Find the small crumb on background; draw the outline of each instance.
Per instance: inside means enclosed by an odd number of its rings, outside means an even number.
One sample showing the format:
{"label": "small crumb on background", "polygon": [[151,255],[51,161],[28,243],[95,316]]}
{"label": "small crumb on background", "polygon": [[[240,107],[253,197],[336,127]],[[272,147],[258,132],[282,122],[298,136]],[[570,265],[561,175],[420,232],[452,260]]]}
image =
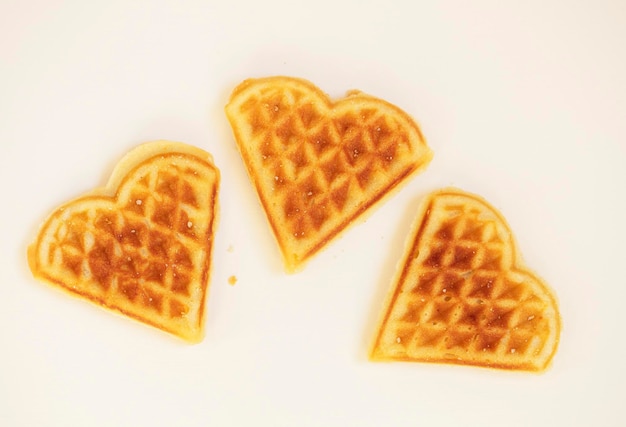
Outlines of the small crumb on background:
{"label": "small crumb on background", "polygon": [[233,275],[228,278],[228,283],[231,285],[235,285],[237,281],[237,277]]}

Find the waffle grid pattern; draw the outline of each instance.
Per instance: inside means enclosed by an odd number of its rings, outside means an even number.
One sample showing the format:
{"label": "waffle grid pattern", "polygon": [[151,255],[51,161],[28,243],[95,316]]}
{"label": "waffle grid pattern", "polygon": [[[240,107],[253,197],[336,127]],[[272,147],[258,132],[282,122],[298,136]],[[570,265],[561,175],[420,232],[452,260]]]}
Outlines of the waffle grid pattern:
{"label": "waffle grid pattern", "polygon": [[215,197],[208,189],[216,186],[216,177],[208,165],[189,156],[162,155],[142,164],[131,173],[118,189],[116,200],[107,197],[89,196],[70,203],[57,211],[48,224],[39,247],[41,268],[49,278],[74,292],[152,324],[176,331],[182,327],[199,328],[210,249],[209,240],[214,213],[210,198]]}
{"label": "waffle grid pattern", "polygon": [[416,238],[408,262],[390,306],[390,312],[381,329],[377,351],[383,351],[382,358],[448,362],[534,369],[534,360],[550,356],[551,335],[555,329],[553,306],[536,279],[528,273],[514,269],[515,256],[512,238],[508,229],[499,218],[479,203],[468,199],[462,203],[448,202],[444,196],[431,203],[424,223]]}
{"label": "waffle grid pattern", "polygon": [[279,86],[270,81],[265,84],[259,83],[250,90],[235,96],[228,107],[231,119],[236,118],[235,128],[240,130],[238,142],[249,171],[255,179],[258,192],[283,251],[287,241],[294,241],[302,258],[306,257],[343,229],[354,218],[375,202],[412,172],[430,160],[430,152],[423,142],[416,125],[394,107],[366,95],[354,94],[333,105],[314,89],[298,81],[282,81]]}

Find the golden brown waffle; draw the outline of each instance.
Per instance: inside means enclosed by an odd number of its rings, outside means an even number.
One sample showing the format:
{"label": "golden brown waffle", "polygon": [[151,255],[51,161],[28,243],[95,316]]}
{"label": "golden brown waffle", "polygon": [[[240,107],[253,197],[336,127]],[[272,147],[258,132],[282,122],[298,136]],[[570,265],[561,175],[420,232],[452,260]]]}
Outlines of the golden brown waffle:
{"label": "golden brown waffle", "polygon": [[506,369],[540,371],[547,367],[556,350],[560,333],[560,321],[556,301],[547,285],[525,267],[518,252],[511,232],[503,217],[482,198],[454,189],[447,189],[431,194],[423,204],[410,238],[408,246],[380,325],[371,355],[372,360],[396,360],[463,364]]}
{"label": "golden brown waffle", "polygon": [[408,177],[425,168],[433,154],[426,144],[416,123],[405,113],[389,103],[356,91],[349,92],[346,98],[333,102],[315,86],[304,80],[286,77],[270,77],[246,80],[233,91],[226,110],[240,152],[251,180],[256,189],[283,256],[287,271],[293,272],[373,205],[379,202]]}
{"label": "golden brown waffle", "polygon": [[106,187],[64,204],[49,216],[28,252],[29,263],[34,276],[99,305],[121,313],[193,342],[201,341],[203,334],[203,315],[210,270],[213,238],[216,222],[219,181],[219,172],[208,153],[186,144],[159,141],[141,145],[126,155],[116,167]]}

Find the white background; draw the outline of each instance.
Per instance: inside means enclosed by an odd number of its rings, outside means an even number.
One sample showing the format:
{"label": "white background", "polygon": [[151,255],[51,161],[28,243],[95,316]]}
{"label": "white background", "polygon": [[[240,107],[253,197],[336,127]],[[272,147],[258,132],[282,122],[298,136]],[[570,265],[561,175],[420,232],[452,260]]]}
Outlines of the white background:
{"label": "white background", "polygon": [[[624,275],[626,154],[626,3],[620,0],[434,1],[221,1],[42,1],[2,0],[0,4],[0,423],[4,426],[412,426],[485,426],[624,425],[626,280]],[[220,226],[217,234],[204,342],[194,346],[88,304],[32,279],[24,254],[40,223],[57,205],[105,183],[114,164],[133,146],[156,138],[182,141],[212,152],[222,173]],[[278,74],[308,78],[335,99],[355,87],[400,106],[418,121],[436,156],[429,168],[318,256],[298,275],[284,275],[278,251],[239,157],[223,109],[231,90],[243,79]],[[542,375],[428,364],[377,364],[366,361],[367,348],[417,206],[425,193],[450,184],[483,196],[502,211],[516,235],[526,262],[554,288],[564,320],[561,344],[551,369]],[[230,275],[239,278],[235,286],[227,284]]]}

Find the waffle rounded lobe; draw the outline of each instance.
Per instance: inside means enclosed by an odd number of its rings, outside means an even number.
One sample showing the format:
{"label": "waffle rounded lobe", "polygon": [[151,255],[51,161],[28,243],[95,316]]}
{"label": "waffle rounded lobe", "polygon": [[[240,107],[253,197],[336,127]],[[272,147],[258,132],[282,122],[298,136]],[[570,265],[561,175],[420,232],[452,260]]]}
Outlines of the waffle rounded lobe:
{"label": "waffle rounded lobe", "polygon": [[73,294],[193,342],[201,340],[203,333],[203,315],[210,270],[213,235],[216,222],[219,173],[208,153],[182,143],[157,141],[139,146],[120,161],[106,187],[64,204],[51,214],[43,225],[36,240],[29,249],[29,264],[34,275]]}
{"label": "waffle rounded lobe", "polygon": [[560,319],[555,299],[549,287],[538,277],[526,268],[519,255],[511,232],[503,217],[482,198],[456,189],[447,189],[434,193],[425,201],[415,226],[380,325],[371,355],[372,360],[397,360],[462,364],[516,370],[541,371],[547,367],[556,351],[560,332]]}
{"label": "waffle rounded lobe", "polygon": [[347,97],[333,102],[319,89],[305,80],[288,77],[269,77],[246,80],[233,91],[226,110],[239,150],[280,248],[287,271],[292,272],[302,267],[306,261],[349,226],[358,217],[389,194],[411,175],[425,168],[432,158],[432,152],[426,144],[416,123],[405,113],[389,103],[356,91],[349,92]]}

